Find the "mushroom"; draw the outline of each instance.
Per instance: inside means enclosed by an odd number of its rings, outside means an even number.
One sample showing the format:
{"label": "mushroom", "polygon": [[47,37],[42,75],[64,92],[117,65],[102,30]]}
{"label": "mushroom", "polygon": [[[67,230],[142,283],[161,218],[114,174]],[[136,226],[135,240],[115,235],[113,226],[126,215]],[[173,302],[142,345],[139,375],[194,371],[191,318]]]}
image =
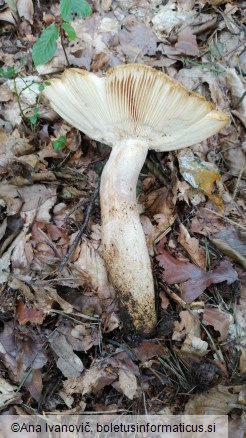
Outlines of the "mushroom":
{"label": "mushroom", "polygon": [[108,71],[104,77],[99,77],[92,73],[74,68],[66,70],[59,79],[53,79],[43,92],[56,112],[68,122],[95,140],[105,143],[113,148],[102,173],[100,188],[101,222],[103,254],[110,277],[120,299],[120,311],[127,331],[134,329],[141,336],[152,336],[156,323],[155,297],[152,271],[144,234],[140,221],[136,197],[136,184],[149,149],[159,151],[169,151],[193,145],[215,134],[227,124],[228,116],[214,109],[214,105],[199,94],[192,92],[176,81],[165,74],[152,68],[136,64],[120,65]]}

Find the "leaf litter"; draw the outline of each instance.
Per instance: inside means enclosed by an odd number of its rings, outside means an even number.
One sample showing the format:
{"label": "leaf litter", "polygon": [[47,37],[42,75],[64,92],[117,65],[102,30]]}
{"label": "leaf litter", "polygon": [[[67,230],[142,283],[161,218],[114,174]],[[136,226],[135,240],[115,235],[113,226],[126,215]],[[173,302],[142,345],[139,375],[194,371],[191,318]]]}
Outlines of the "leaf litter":
{"label": "leaf litter", "polygon": [[242,382],[246,373],[245,314],[245,192],[245,42],[243,30],[245,11],[240,2],[194,0],[162,2],[108,0],[93,3],[93,14],[85,19],[74,16],[71,23],[76,33],[76,39],[65,39],[67,59],[71,66],[89,70],[101,75],[110,68],[122,63],[142,63],[157,68],[213,101],[217,107],[231,115],[231,122],[220,134],[179,153],[151,153],[143,168],[138,184],[138,199],[149,252],[153,261],[157,294],[160,298],[156,338],[143,341],[125,338],[116,295],[107,273],[101,251],[99,202],[96,198],[83,235],[61,272],[59,266],[71,247],[85,219],[87,207],[97,185],[109,152],[108,148],[92,141],[63,122],[39,96],[39,85],[68,66],[60,38],[52,60],[35,68],[31,61],[31,48],[44,29],[55,23],[59,13],[59,2],[49,2],[41,7],[37,2],[16,0],[5,4],[0,11],[1,28],[0,137],[0,251],[1,313],[0,353],[3,371],[0,380],[0,408],[7,413],[13,408],[17,413],[21,402],[31,408],[54,412],[97,411],[107,409],[154,413],[162,412],[196,414],[230,414],[230,426],[235,438],[243,438],[244,428],[245,389]]}

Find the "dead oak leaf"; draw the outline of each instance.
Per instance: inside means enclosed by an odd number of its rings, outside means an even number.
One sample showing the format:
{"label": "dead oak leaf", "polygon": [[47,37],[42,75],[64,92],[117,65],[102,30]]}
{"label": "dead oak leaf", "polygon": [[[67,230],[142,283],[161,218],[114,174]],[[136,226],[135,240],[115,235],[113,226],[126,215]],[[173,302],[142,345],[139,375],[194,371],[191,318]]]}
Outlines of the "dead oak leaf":
{"label": "dead oak leaf", "polygon": [[180,53],[192,56],[198,56],[200,52],[197,43],[196,37],[192,32],[191,28],[187,27],[180,31],[178,35],[178,41],[175,45],[175,47]]}
{"label": "dead oak leaf", "polygon": [[214,329],[220,333],[218,340],[222,342],[226,340],[228,336],[229,327],[233,322],[233,316],[228,313],[226,313],[221,310],[217,308],[210,308],[206,307],[203,314],[203,318],[202,323],[207,326],[209,325],[213,327]]}
{"label": "dead oak leaf", "polygon": [[150,359],[156,356],[165,356],[166,352],[165,348],[161,345],[153,342],[154,341],[143,341],[139,346],[132,349],[132,350],[137,357],[141,362],[145,362]]}
{"label": "dead oak leaf", "polygon": [[164,270],[162,274],[164,281],[169,284],[182,283],[181,286],[182,299],[188,303],[190,303],[203,293],[205,289],[209,287],[212,284],[216,284],[225,281],[229,284],[231,284],[238,279],[237,273],[233,269],[232,264],[228,261],[222,261],[217,268],[210,272],[206,272],[200,268],[190,263],[186,263],[173,258],[167,251],[163,250],[161,255],[160,253],[156,258],[160,265]]}
{"label": "dead oak leaf", "polygon": [[17,319],[20,324],[25,324],[28,322],[30,322],[34,324],[42,324],[43,321],[46,315],[45,314],[42,310],[39,310],[32,307],[27,307],[24,302],[19,302],[17,307],[17,311],[16,315]]}

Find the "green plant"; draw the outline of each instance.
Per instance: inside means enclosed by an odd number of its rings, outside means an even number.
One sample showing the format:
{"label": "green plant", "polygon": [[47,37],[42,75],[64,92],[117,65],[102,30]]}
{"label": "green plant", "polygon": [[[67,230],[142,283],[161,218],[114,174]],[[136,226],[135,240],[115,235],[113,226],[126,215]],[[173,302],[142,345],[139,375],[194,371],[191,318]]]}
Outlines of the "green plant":
{"label": "green plant", "polygon": [[[47,80],[42,83],[36,82],[35,81],[29,82],[19,74],[22,68],[22,62],[21,64],[14,67],[12,66],[4,66],[0,68],[0,77],[6,80],[11,80],[13,83],[13,90],[15,94],[20,113],[23,123],[29,122],[32,126],[36,124],[39,118],[39,106],[40,96],[37,91],[37,100],[35,106],[28,106],[24,108],[22,107],[21,96],[25,90],[31,88],[34,84],[38,84],[38,89],[40,92],[44,90],[44,88],[50,84]],[[18,86],[17,83],[20,79],[22,83],[21,90]],[[32,89],[32,93],[36,91]],[[30,113],[32,115],[26,115]]]}
{"label": "green plant", "polygon": [[64,34],[70,42],[76,38],[76,33],[74,29],[69,22],[72,20],[73,14],[84,17],[91,15],[92,11],[89,5],[86,0],[60,0],[60,15],[61,17],[58,24],[53,23],[46,28],[42,33],[38,40],[34,43],[33,47],[32,56],[35,66],[46,63],[52,59],[57,49],[57,42],[59,35],[61,38],[61,42],[68,66],[69,64],[64,44]]}
{"label": "green plant", "polygon": [[55,151],[55,152],[59,152],[59,150],[63,149],[65,147],[66,141],[67,139],[65,135],[61,135],[60,137],[53,142],[53,147]]}

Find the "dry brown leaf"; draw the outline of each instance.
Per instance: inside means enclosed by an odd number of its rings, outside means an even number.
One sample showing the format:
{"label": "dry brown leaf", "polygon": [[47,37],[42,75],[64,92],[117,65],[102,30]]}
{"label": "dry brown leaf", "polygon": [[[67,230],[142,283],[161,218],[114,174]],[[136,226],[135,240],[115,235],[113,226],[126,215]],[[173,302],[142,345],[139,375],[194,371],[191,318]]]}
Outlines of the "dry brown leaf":
{"label": "dry brown leaf", "polygon": [[65,377],[79,377],[84,369],[83,364],[80,358],[73,352],[73,348],[64,335],[58,332],[54,332],[49,338],[49,342],[52,349],[58,357],[57,366],[62,372]]}
{"label": "dry brown leaf", "polygon": [[180,318],[180,322],[176,321],[174,323],[174,328],[172,338],[172,340],[176,341],[180,341],[184,339],[189,333],[193,336],[200,337],[201,328],[200,327],[200,321],[198,316],[187,310],[185,310],[180,312],[179,316]]}
{"label": "dry brown leaf", "polygon": [[228,426],[229,426],[228,430],[229,434],[228,436],[230,437],[237,438],[245,438],[246,428],[246,418],[245,413],[243,413],[237,418],[230,418],[229,421]]}
{"label": "dry brown leaf", "polygon": [[239,365],[241,373],[246,374],[246,348],[242,347],[239,347],[240,352],[241,354],[240,353],[240,358]]}
{"label": "dry brown leaf", "polygon": [[90,349],[94,345],[99,345],[100,339],[98,328],[96,325],[80,324],[75,326],[67,321],[60,325],[58,329],[59,333],[64,335],[75,351],[86,351]]}
{"label": "dry brown leaf", "polygon": [[217,268],[210,272],[205,272],[200,268],[190,263],[185,263],[172,257],[167,251],[163,250],[161,254],[156,257],[160,265],[164,270],[162,274],[164,280],[169,284],[182,283],[181,287],[182,299],[189,303],[202,294],[204,290],[212,284],[220,283],[226,280],[228,284],[232,284],[238,277],[231,264],[229,261],[222,261]]}
{"label": "dry brown leaf", "polygon": [[101,254],[99,247],[98,242],[94,242],[89,240],[84,237],[82,243],[77,251],[79,251],[79,255],[75,254],[73,256],[73,263],[76,268],[83,273],[86,273],[87,278],[87,282],[89,282],[99,297],[103,300],[113,300],[115,296],[115,292],[112,285],[109,281],[105,263]]}
{"label": "dry brown leaf", "polygon": [[232,107],[240,112],[241,116],[246,117],[246,102],[245,97],[243,100],[242,97],[245,92],[245,84],[243,84],[243,77],[242,79],[237,75],[236,70],[235,68],[228,68],[226,71],[226,75],[228,87],[229,91],[230,89]]}
{"label": "dry brown leaf", "polygon": [[25,384],[25,386],[32,396],[37,402],[39,401],[42,393],[43,387],[42,377],[42,373],[40,369],[33,369],[31,374],[27,377]]}
{"label": "dry brown leaf", "polygon": [[196,215],[193,219],[192,217],[191,231],[195,233],[198,233],[203,235],[208,236],[223,229],[225,229],[225,223],[222,217],[215,215],[212,211],[208,211],[207,209],[202,207],[197,211]]}
{"label": "dry brown leaf", "polygon": [[236,229],[228,227],[226,230],[222,230],[217,233],[213,234],[210,239],[216,246],[220,251],[239,263],[246,269],[246,232]]}
{"label": "dry brown leaf", "polygon": [[25,324],[28,322],[30,322],[34,324],[42,324],[46,315],[45,314],[42,310],[38,310],[32,307],[26,307],[25,302],[24,304],[21,300],[18,304],[17,308],[16,317],[19,323],[21,324]]}
{"label": "dry brown leaf", "polygon": [[67,379],[64,383],[64,389],[67,394],[82,393],[82,395],[92,393],[97,393],[101,389],[115,381],[118,377],[118,373],[113,372],[108,363],[104,361],[96,361],[91,367],[90,369],[84,371],[84,373],[78,378],[71,378]]}
{"label": "dry brown leaf", "polygon": [[191,14],[185,11],[176,11],[176,5],[169,3],[161,7],[160,11],[156,14],[152,20],[154,30],[157,36],[161,41],[173,31],[181,27],[181,25],[187,21],[187,19],[194,15],[194,10]]}
{"label": "dry brown leaf", "polygon": [[152,341],[143,341],[139,346],[132,349],[132,350],[141,362],[145,362],[150,359],[156,356],[164,356],[167,354],[165,348],[160,344],[155,343]]}
{"label": "dry brown leaf", "polygon": [[231,314],[223,312],[223,311],[217,308],[213,308],[205,307],[205,309],[203,315],[202,323],[206,326],[210,325],[211,326],[217,331],[220,333],[218,340],[222,342],[226,340],[227,339],[230,325],[233,323],[233,317]]}
{"label": "dry brown leaf", "polygon": [[175,45],[175,48],[181,53],[190,56],[198,56],[200,52],[197,43],[196,37],[192,32],[191,28],[187,27],[179,32],[178,37],[178,41]]}
{"label": "dry brown leaf", "polygon": [[167,296],[164,291],[160,291],[159,296],[159,297],[161,301],[161,308],[165,310],[167,309],[170,304],[169,298]]}
{"label": "dry brown leaf", "polygon": [[200,247],[199,246],[199,240],[194,237],[191,237],[186,227],[181,223],[179,226],[180,231],[178,237],[178,241],[184,248],[190,256],[192,261],[197,265],[202,268],[205,269],[206,265],[206,254],[204,249]]}
{"label": "dry brown leaf", "polygon": [[151,27],[150,27],[145,23],[136,18],[132,14],[124,18],[122,29],[119,30],[119,41],[121,49],[128,59],[128,62],[136,62],[136,56],[139,63],[143,56],[143,55],[154,56],[157,50],[157,39]]}
{"label": "dry brown leaf", "polygon": [[119,387],[123,394],[131,400],[133,400],[137,390],[137,381],[136,377],[131,371],[123,369],[119,369]]}
{"label": "dry brown leaf", "polygon": [[[244,177],[246,176],[246,142],[242,143],[244,144],[237,145],[238,141],[234,138],[238,135],[234,133],[234,135],[229,137],[224,138],[225,141],[221,142],[222,154],[226,164],[229,170],[231,175],[236,176],[240,174]],[[228,148],[228,144],[227,139],[230,143],[230,141],[236,141],[236,145]]]}
{"label": "dry brown leaf", "polygon": [[[113,312],[109,314],[111,315],[106,314],[104,319],[103,317],[103,320],[104,324],[103,325],[105,334],[106,333],[108,333],[114,330],[120,326],[120,321],[118,316]],[[104,321],[105,318],[105,323]]]}
{"label": "dry brown leaf", "polygon": [[197,394],[191,397],[185,407],[185,415],[225,415],[229,413],[234,407],[234,405],[238,403],[238,394],[234,393],[233,392],[234,387],[230,386],[217,385],[217,386],[202,394]]}
{"label": "dry brown leaf", "polygon": [[0,12],[0,21],[7,22],[15,26],[17,25],[18,21],[18,17],[14,10],[13,10],[10,8],[6,8]]}
{"label": "dry brown leaf", "polygon": [[230,0],[207,0],[207,3],[209,3],[215,6],[217,6],[227,3],[232,1]]}
{"label": "dry brown leaf", "polygon": [[51,287],[52,286],[44,285],[40,286],[32,285],[32,289],[34,290],[35,294],[35,298],[40,307],[41,308],[45,311],[51,311],[51,309],[54,303],[58,303],[63,311],[68,314],[73,312],[74,310],[73,306],[59,296],[55,288]]}
{"label": "dry brown leaf", "polygon": [[17,0],[16,4],[19,16],[22,17],[23,17],[32,24],[33,24],[33,15],[34,11],[33,2],[32,0]]}
{"label": "dry brown leaf", "polygon": [[21,401],[21,397],[20,395],[17,391],[16,393],[17,387],[11,384],[5,379],[2,377],[0,377],[0,410],[4,409],[5,408],[10,404],[20,403]]}
{"label": "dry brown leaf", "polygon": [[193,336],[192,334],[188,334],[185,339],[181,347],[181,351],[190,355],[194,355],[199,357],[203,357],[204,356],[209,352],[208,349],[208,344],[205,340],[204,342],[200,337]]}

